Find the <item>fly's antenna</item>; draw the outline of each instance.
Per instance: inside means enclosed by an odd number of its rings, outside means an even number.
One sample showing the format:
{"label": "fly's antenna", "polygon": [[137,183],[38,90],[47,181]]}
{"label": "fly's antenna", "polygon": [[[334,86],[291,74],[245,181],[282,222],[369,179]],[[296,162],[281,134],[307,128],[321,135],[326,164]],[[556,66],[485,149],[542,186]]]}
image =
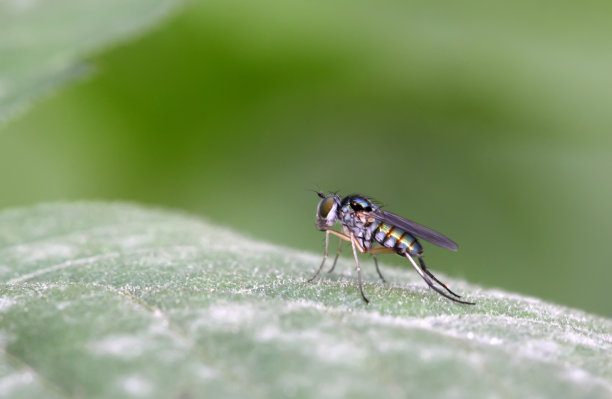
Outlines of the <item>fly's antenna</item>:
{"label": "fly's antenna", "polygon": [[316,189],[308,189],[308,191],[311,191],[315,193],[321,198],[325,198],[325,194],[318,188]]}

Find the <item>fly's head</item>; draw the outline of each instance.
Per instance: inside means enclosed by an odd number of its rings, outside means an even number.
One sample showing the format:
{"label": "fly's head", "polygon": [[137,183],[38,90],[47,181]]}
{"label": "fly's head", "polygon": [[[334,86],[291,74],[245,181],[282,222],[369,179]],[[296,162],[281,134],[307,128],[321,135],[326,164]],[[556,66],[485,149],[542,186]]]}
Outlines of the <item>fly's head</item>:
{"label": "fly's head", "polygon": [[341,203],[341,199],[339,195],[335,193],[330,194],[326,196],[323,192],[318,192],[317,194],[321,199],[317,207],[316,218],[315,224],[318,230],[324,231],[332,227],[338,219],[338,213]]}

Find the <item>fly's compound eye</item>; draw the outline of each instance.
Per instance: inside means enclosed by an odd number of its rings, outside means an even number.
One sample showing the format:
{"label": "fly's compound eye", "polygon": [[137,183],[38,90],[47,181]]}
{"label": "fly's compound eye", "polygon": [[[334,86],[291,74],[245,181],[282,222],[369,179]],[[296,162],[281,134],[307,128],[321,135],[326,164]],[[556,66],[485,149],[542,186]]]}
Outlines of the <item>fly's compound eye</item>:
{"label": "fly's compound eye", "polygon": [[319,216],[325,219],[331,210],[334,204],[334,198],[332,197],[326,197],[320,202],[319,207]]}

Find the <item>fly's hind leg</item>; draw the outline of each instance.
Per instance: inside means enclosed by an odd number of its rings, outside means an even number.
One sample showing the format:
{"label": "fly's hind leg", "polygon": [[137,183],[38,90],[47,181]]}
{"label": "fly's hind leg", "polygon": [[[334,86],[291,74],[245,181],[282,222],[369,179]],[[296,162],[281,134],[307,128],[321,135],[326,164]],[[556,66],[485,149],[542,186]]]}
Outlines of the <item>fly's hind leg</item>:
{"label": "fly's hind leg", "polygon": [[411,256],[407,253],[403,254],[408,258],[413,266],[417,272],[429,286],[432,289],[442,296],[443,296],[452,301],[459,303],[471,305],[476,305],[472,302],[463,301],[455,298],[447,294],[436,286],[416,263]]}
{"label": "fly's hind leg", "polygon": [[451,294],[458,298],[461,298],[461,296],[453,292],[446,283],[443,283],[432,274],[427,268],[421,256],[418,256],[418,260],[421,267],[424,272],[430,277],[444,288]]}

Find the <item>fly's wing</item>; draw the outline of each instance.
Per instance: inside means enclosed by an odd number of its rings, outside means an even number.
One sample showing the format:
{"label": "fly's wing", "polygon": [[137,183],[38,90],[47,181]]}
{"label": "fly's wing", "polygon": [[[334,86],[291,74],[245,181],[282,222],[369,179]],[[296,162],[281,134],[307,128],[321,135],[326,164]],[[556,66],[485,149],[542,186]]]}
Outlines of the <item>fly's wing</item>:
{"label": "fly's wing", "polygon": [[381,221],[397,227],[434,244],[447,249],[455,251],[458,249],[458,245],[449,238],[440,233],[426,227],[415,222],[408,220],[389,212],[379,209],[378,209],[372,213],[375,218]]}

